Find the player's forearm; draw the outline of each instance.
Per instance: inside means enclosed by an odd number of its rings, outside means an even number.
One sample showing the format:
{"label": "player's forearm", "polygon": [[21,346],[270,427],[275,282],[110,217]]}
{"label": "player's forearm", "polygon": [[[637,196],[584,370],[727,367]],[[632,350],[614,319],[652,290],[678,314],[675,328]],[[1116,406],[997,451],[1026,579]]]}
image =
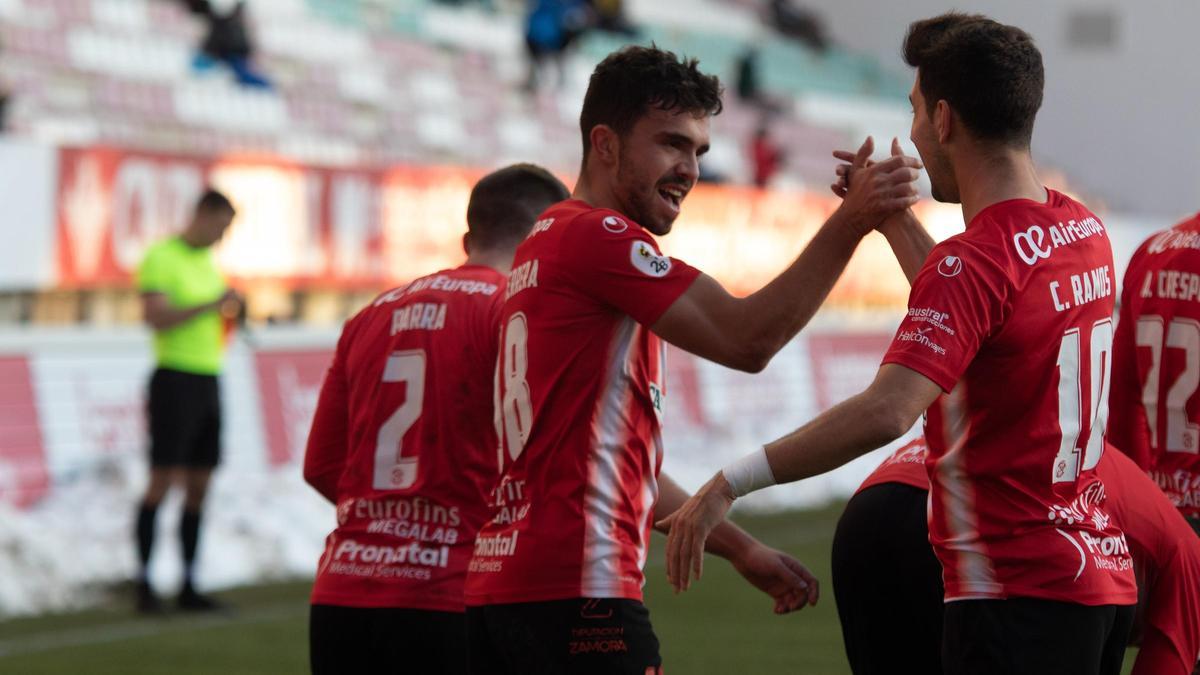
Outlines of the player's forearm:
{"label": "player's forearm", "polygon": [[914,421],[883,400],[868,391],[842,402],[795,431],[765,446],[767,459],[776,483],[787,483],[822,474],[839,467],[864,454],[887,444],[904,434]]}
{"label": "player's forearm", "polygon": [[914,280],[935,244],[933,239],[915,216],[910,209],[906,210],[888,219],[880,226],[879,231],[884,235],[888,242],[910,284]]}
{"label": "player's forearm", "polygon": [[[715,528],[705,543],[705,551],[730,561],[734,561],[759,542],[737,525],[726,519]],[[656,523],[677,511],[687,500],[690,495],[665,473],[658,477],[659,497],[654,510],[654,519]],[[665,534],[669,530],[655,526],[657,530]]]}
{"label": "player's forearm", "polygon": [[186,308],[168,307],[158,307],[145,313],[146,323],[153,329],[157,331],[166,330],[179,325],[201,314],[215,310],[217,306],[216,301]]}
{"label": "player's forearm", "polygon": [[761,355],[768,359],[780,350],[806,325],[825,300],[848,263],[860,240],[859,232],[841,211],[836,211],[820,229],[798,258],[782,273],[762,289],[742,300],[741,318],[735,325],[743,334],[742,339],[757,346]]}

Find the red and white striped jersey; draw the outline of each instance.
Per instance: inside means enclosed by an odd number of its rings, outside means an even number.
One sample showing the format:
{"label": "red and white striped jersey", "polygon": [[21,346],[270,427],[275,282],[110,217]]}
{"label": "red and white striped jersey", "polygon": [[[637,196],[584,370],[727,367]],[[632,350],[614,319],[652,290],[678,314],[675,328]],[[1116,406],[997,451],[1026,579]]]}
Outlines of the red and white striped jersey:
{"label": "red and white striped jersey", "polygon": [[337,527],[329,536],[318,567],[311,602],[354,607],[388,607],[463,612],[463,586],[476,532],[488,516],[487,497],[500,476],[495,460],[496,437],[492,421],[492,381],[504,277],[492,268],[471,265],[439,272],[383,294],[346,324],[320,394],[305,455],[304,477],[337,506]]}
{"label": "red and white striped jersey", "polygon": [[496,369],[497,428],[501,439],[498,460],[506,470],[493,496],[493,518],[479,532],[467,580],[467,605],[478,605],[589,597],[641,599],[644,566],[662,456],[661,424],[665,344],[648,329],[691,284],[700,272],[679,261],[662,256],[653,239],[638,224],[617,213],[571,199],[548,208],[517,252],[501,317],[500,357]]}
{"label": "red and white striped jersey", "polygon": [[1136,589],[1127,544],[1120,529],[1106,511],[1104,486],[1094,470],[1103,452],[1112,346],[1114,293],[1111,249],[1104,225],[1080,203],[1050,190],[1046,203],[1013,199],[989,206],[972,219],[965,232],[937,245],[913,283],[908,311],[883,362],[903,365],[929,378],[954,396],[928,410],[925,424],[931,484],[930,539],[945,571],[946,599],[1030,597],[1092,605],[1135,603]]}
{"label": "red and white striped jersey", "polygon": [[1154,478],[1160,487],[1186,516],[1200,518],[1200,396],[1195,396],[1200,384],[1200,215],[1152,236],[1134,253],[1126,272],[1114,349],[1113,381],[1108,432],[1110,442],[1127,454]]}

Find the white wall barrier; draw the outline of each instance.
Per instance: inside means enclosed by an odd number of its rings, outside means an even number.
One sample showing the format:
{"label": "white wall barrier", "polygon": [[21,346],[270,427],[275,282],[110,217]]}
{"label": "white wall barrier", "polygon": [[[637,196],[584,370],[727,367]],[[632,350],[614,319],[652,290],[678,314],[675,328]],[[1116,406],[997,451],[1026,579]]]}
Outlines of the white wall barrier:
{"label": "white wall barrier", "polygon": [[[136,566],[132,536],[134,511],[147,476],[144,393],[151,364],[148,334],[140,330],[71,329],[0,332],[0,616],[84,606],[95,601],[105,586],[132,577]],[[274,328],[233,340],[222,385],[225,420],[222,464],[215,478],[201,545],[199,584],[211,589],[278,578],[311,576],[334,513],[302,480],[300,468],[307,432],[319,387],[337,332]],[[761,375],[739,374],[673,349],[669,357],[665,434],[667,449],[665,469],[692,490],[728,461],[810,419],[817,411],[860,390],[871,380],[890,335],[889,329],[875,327],[858,330],[816,329],[790,344]],[[755,495],[748,508],[770,509],[812,505],[849,493],[878,460],[873,456],[829,475]],[[180,576],[177,530],[180,503],[176,495],[161,511],[151,579],[164,591],[172,592]]]}

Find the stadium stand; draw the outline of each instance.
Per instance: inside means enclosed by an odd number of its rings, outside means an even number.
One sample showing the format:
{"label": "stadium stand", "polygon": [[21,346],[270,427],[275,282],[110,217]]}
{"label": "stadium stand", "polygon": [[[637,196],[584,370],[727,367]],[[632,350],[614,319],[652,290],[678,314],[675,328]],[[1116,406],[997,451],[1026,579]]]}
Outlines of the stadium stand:
{"label": "stadium stand", "polygon": [[[266,153],[323,165],[430,163],[489,165],[513,159],[533,160],[569,172],[577,161],[577,107],[591,65],[628,39],[596,30],[583,36],[569,63],[576,76],[565,91],[544,91],[531,99],[518,87],[524,69],[520,13],[443,6],[423,0],[384,2],[365,0],[257,0],[249,5],[260,65],[276,84],[276,91],[242,87],[222,71],[193,72],[190,63],[203,27],[177,3],[113,0],[10,0],[0,5],[0,36],[14,93],[11,129],[56,144],[98,144],[185,154]],[[762,85],[801,114],[783,114],[773,126],[780,144],[797,150],[783,170],[792,183],[823,184],[828,174],[827,147],[843,146],[877,121],[857,113],[864,102],[903,118],[907,80],[882,70],[874,60],[833,47],[823,54],[773,33],[748,6],[708,2],[704,12],[672,13],[657,2],[634,3],[643,42],[651,42],[699,58],[706,69],[733,83],[737,56],[751,42],[761,51]],[[726,113],[715,121],[714,158],[721,174],[748,181],[750,171],[742,154],[758,121],[758,110],[729,96]],[[836,113],[805,117],[804,110],[827,108],[833,100]]]}

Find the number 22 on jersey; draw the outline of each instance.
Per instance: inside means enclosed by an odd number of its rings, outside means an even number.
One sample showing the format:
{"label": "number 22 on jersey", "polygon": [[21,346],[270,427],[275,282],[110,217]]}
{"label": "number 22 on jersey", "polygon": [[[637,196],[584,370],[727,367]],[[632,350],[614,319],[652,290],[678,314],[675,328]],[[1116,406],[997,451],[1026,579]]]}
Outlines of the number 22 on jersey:
{"label": "number 22 on jersey", "polygon": [[[1151,360],[1145,378],[1142,399],[1149,431],[1151,447],[1169,452],[1195,454],[1200,452],[1200,426],[1189,421],[1187,406],[1200,384],[1200,323],[1189,319],[1176,318],[1165,326],[1162,317],[1152,315],[1138,318],[1136,333],[1136,345],[1150,349]],[[1163,402],[1159,396],[1162,384],[1162,367],[1164,352],[1169,349],[1180,350],[1184,356],[1184,366],[1172,382]],[[1159,412],[1161,403],[1165,403],[1165,437],[1160,437]]]}

